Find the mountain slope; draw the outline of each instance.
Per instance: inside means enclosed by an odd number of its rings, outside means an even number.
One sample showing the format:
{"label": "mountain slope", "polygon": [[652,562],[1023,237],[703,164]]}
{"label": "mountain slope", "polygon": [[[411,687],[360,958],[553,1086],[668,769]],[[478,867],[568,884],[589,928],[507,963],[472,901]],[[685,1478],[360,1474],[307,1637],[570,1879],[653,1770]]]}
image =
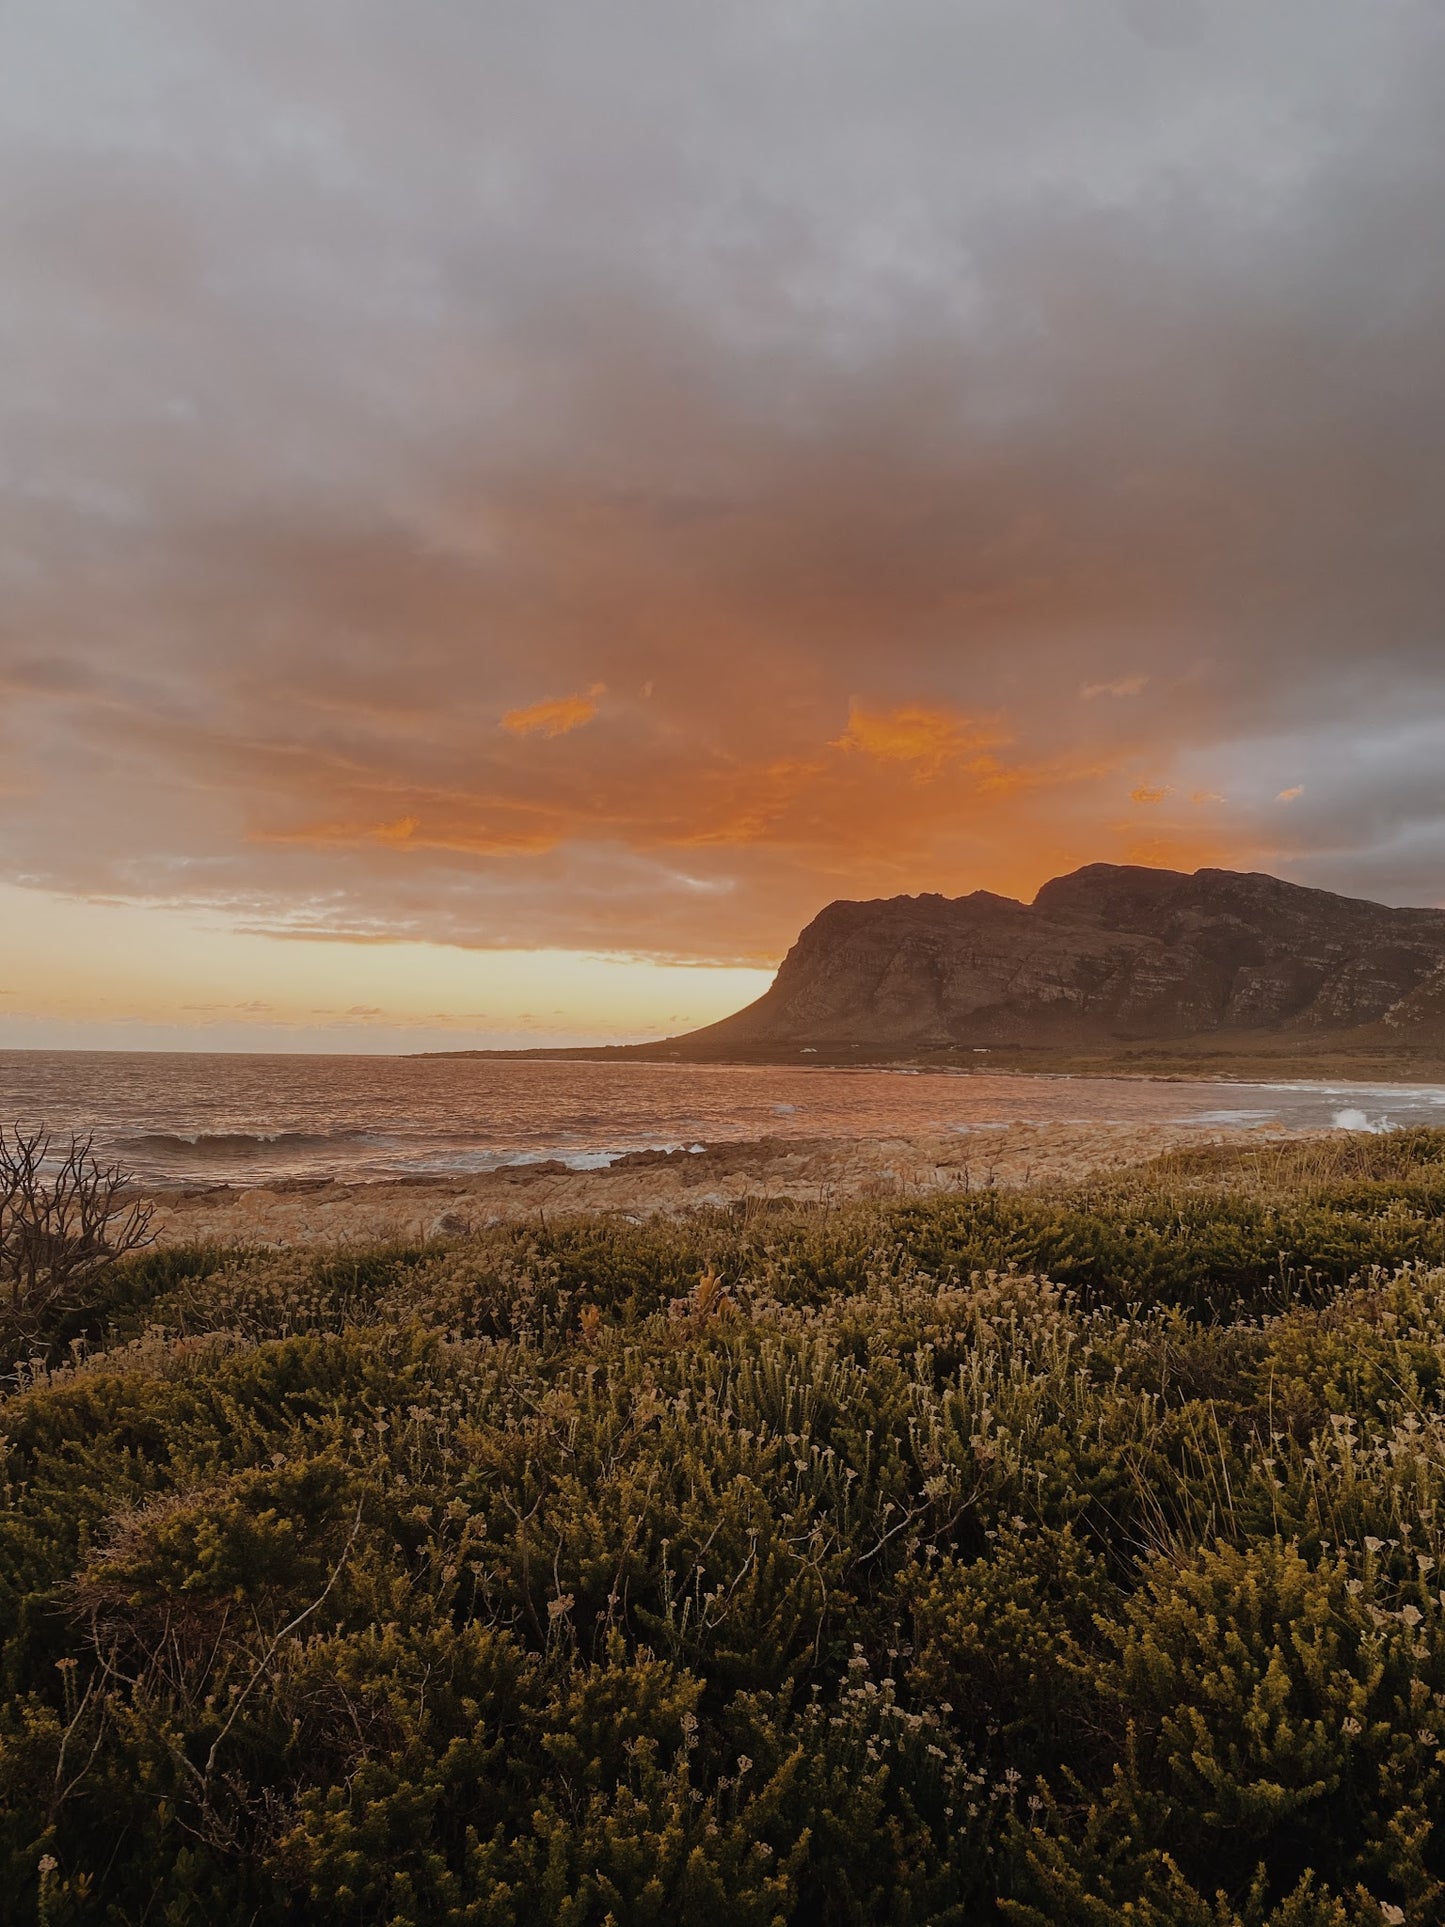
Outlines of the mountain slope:
{"label": "mountain slope", "polygon": [[956,900],[933,895],[830,904],[801,934],[765,995],[747,1009],[677,1042],[710,1053],[725,1049],[1033,1045],[1084,1046],[1218,1034],[1303,1033],[1318,1041],[1375,1031],[1404,1040],[1445,1040],[1445,910],[1392,908],[1286,883],[1270,876],[1205,869],[1193,874],[1099,864],[1044,884],[1031,906],[983,891]]}

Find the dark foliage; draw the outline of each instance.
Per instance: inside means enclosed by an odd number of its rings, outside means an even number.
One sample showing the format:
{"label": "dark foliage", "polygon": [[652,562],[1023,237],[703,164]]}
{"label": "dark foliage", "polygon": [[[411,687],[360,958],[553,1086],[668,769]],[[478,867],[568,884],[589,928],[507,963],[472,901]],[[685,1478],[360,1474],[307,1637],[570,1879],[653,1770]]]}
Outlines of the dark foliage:
{"label": "dark foliage", "polygon": [[150,1244],[153,1207],[146,1199],[129,1195],[126,1175],[119,1166],[102,1165],[93,1155],[93,1138],[73,1137],[62,1146],[46,1130],[0,1127],[0,1365],[10,1365],[27,1356],[47,1359],[69,1324],[99,1299],[105,1281],[120,1260]]}
{"label": "dark foliage", "polygon": [[0,1889],[9,1919],[62,1923],[458,1923],[457,1927],[967,1922],[1326,1927],[1445,1918],[1445,1137],[1421,1134],[1248,1159],[1181,1158],[1065,1196],[978,1194],[931,1203],[510,1229],[430,1249],[264,1255],[147,1253],[110,1270],[72,1363],[34,1371],[3,1407],[6,1493],[0,1524]]}

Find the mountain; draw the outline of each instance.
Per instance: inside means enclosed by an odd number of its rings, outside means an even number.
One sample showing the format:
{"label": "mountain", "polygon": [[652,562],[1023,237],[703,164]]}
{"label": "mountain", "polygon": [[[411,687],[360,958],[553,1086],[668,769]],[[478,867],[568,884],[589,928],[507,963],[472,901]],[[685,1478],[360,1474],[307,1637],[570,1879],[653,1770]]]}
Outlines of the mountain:
{"label": "mountain", "polygon": [[984,891],[956,899],[932,895],[829,904],[803,931],[764,997],[727,1019],[675,1041],[690,1056],[777,1050],[992,1048],[998,1046],[1111,1047],[1130,1042],[1293,1034],[1317,1049],[1348,1037],[1437,1044],[1445,1040],[1445,910],[1385,907],[1264,876],[1204,868],[1194,874],[1098,863],[1046,883],[1030,905]]}

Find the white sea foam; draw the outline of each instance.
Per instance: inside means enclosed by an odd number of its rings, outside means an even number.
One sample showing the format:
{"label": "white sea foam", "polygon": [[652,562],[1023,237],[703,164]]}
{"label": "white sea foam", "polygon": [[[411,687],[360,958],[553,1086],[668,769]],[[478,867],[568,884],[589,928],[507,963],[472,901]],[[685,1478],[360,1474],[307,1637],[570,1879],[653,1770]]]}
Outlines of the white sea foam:
{"label": "white sea foam", "polygon": [[1179,1115],[1174,1121],[1184,1125],[1234,1125],[1243,1126],[1278,1120],[1279,1112],[1273,1109],[1222,1108]]}
{"label": "white sea foam", "polygon": [[1345,1131],[1381,1134],[1393,1128],[1388,1116],[1380,1115],[1372,1118],[1364,1110],[1354,1107],[1346,1107],[1335,1112],[1333,1118],[1334,1128]]}

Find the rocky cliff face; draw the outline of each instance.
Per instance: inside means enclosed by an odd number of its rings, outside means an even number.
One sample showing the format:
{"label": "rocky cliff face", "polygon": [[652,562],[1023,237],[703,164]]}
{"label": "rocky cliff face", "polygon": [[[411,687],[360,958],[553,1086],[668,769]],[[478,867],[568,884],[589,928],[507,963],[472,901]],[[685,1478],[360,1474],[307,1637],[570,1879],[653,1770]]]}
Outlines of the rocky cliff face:
{"label": "rocky cliff face", "polygon": [[1193,874],[1095,864],[1043,886],[1031,906],[983,891],[957,900],[934,895],[831,904],[803,931],[766,995],[748,1008],[687,1040],[711,1047],[1084,1045],[1218,1033],[1301,1032],[1316,1036],[1384,1027],[1384,1034],[1445,1036],[1445,911],[1391,908],[1289,884],[1268,876],[1205,869]]}

